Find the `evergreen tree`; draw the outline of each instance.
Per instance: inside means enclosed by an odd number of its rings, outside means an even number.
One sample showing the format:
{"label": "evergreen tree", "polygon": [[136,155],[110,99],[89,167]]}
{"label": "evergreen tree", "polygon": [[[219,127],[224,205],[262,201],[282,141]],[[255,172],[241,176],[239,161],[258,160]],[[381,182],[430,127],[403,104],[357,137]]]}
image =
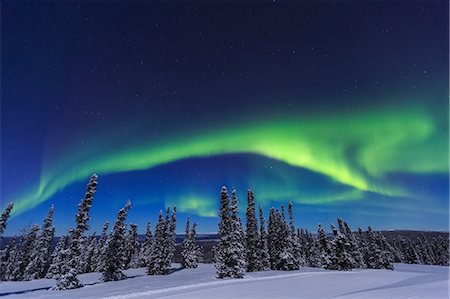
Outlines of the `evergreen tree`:
{"label": "evergreen tree", "polygon": [[135,268],[139,267],[139,260],[140,244],[138,238],[137,225],[135,224],[130,224],[130,229],[129,233],[127,237],[126,248],[126,263],[127,268]]}
{"label": "evergreen tree", "polygon": [[293,222],[292,205],[289,201],[290,226],[288,226],[285,215],[284,206],[282,206],[281,220],[281,224],[282,238],[280,239],[281,247],[280,262],[279,269],[284,270],[299,270],[299,261],[296,255],[297,250],[299,245],[296,239],[295,228]]}
{"label": "evergreen tree", "polygon": [[[35,225],[28,229],[27,235],[23,237],[18,249],[15,267],[11,274],[11,280],[18,281],[23,280],[28,277],[26,277],[26,271],[27,267],[31,261],[32,256],[36,255],[36,248],[37,238],[39,231],[39,226]],[[32,273],[38,270],[33,268],[33,269],[28,270]]]}
{"label": "evergreen tree", "polygon": [[[341,233],[342,229],[337,230],[335,226],[331,225],[334,237],[333,241],[331,243],[331,249],[330,262],[327,266],[327,269],[336,270],[351,270],[354,264],[354,260],[350,254],[350,245],[345,235]],[[342,228],[342,220],[340,226]]]}
{"label": "evergreen tree", "polygon": [[[166,239],[167,244],[168,244],[166,248],[167,250],[167,258],[166,263],[170,269],[171,264],[173,261],[174,254],[175,250],[176,238],[176,207],[174,207],[172,211],[170,221],[169,221],[167,217],[166,221],[168,230],[167,235],[167,241]],[[170,206],[168,210],[169,211],[170,210]]]}
{"label": "evergreen tree", "polygon": [[267,234],[265,226],[265,220],[263,214],[262,208],[260,206],[259,208],[260,230],[259,236],[259,240],[258,244],[260,256],[259,257],[259,264],[258,268],[263,271],[269,270],[270,268],[270,264],[268,247]]}
{"label": "evergreen tree", "polygon": [[97,238],[94,232],[87,240],[86,240],[83,252],[81,265],[81,269],[82,273],[90,273],[95,271],[96,269],[96,260],[97,242]]}
{"label": "evergreen tree", "polygon": [[258,247],[259,239],[257,224],[254,196],[253,192],[250,190],[248,190],[247,195],[248,200],[248,204],[246,214],[246,232],[245,236],[246,242],[246,252],[247,270],[248,272],[259,271],[261,270],[260,263],[260,258],[261,254]]}
{"label": "evergreen tree", "polygon": [[98,176],[94,173],[91,177],[87,186],[85,196],[78,206],[78,211],[75,218],[76,226],[72,231],[70,235],[70,243],[67,263],[62,268],[55,287],[52,288],[55,290],[62,290],[78,288],[83,286],[77,278],[77,270],[80,266],[81,252],[81,245],[83,241],[83,235],[88,229],[89,212],[92,205],[93,198],[97,187],[98,181],[97,183]]}
{"label": "evergreen tree", "polygon": [[301,245],[299,241],[299,237],[296,233],[295,224],[294,226],[293,206],[291,202],[288,203],[289,223],[289,229],[288,242],[287,246],[288,250],[292,254],[294,259],[292,264],[286,268],[289,270],[298,270],[300,266],[305,264],[305,260],[304,262],[302,255],[302,250]]}
{"label": "evergreen tree", "polygon": [[237,212],[237,199],[235,189],[233,192],[233,198],[231,208],[228,192],[224,185],[221,190],[221,196],[219,216],[220,216],[219,227],[219,235],[220,239],[215,251],[215,265],[218,279],[227,277],[234,278],[242,278],[245,270],[245,248],[243,245],[242,238],[243,232]]}
{"label": "evergreen tree", "polygon": [[15,263],[15,259],[16,251],[15,253],[16,246],[16,242],[15,238],[12,238],[6,248],[4,249],[0,258],[0,281],[4,281],[9,279],[7,278],[9,278],[7,274],[8,270],[8,263],[12,261],[14,258],[14,265]]}
{"label": "evergreen tree", "polygon": [[187,220],[185,233],[185,237],[183,241],[182,250],[181,254],[182,258],[181,264],[183,268],[197,268],[200,254],[200,249],[198,245],[196,245],[196,226],[195,222],[191,230],[190,225],[190,219],[188,218]]}
{"label": "evergreen tree", "polygon": [[20,259],[20,244],[23,242],[24,236],[22,236],[20,241],[18,243],[15,237],[10,243],[9,253],[8,256],[7,260],[5,260],[4,273],[4,280],[14,280],[13,274]]}
{"label": "evergreen tree", "polygon": [[163,215],[161,210],[160,212],[158,222],[156,226],[152,248],[148,263],[147,275],[166,275],[170,273],[170,265],[167,264],[166,246],[167,244],[167,220],[164,220]]}
{"label": "evergreen tree", "polygon": [[[381,236],[372,230],[372,229],[369,225],[368,229],[367,234],[366,260],[367,258],[366,263],[368,268],[375,269],[383,269],[381,268],[389,269],[393,269],[393,266],[390,260],[390,256],[387,250],[385,241],[384,237]],[[413,252],[414,256],[417,256],[416,252]]]}
{"label": "evergreen tree", "polygon": [[231,209],[231,242],[232,240],[231,248],[233,255],[235,258],[235,264],[233,264],[233,278],[243,278],[246,267],[245,244],[245,237],[241,221],[238,212],[238,202],[236,189],[232,189],[232,197],[230,209]]}
{"label": "evergreen tree", "polygon": [[346,236],[348,242],[350,247],[349,250],[353,260],[354,261],[353,268],[366,268],[366,263],[365,265],[363,254],[360,248],[357,240],[346,221],[344,221],[343,224],[345,229],[344,236]]}
{"label": "evergreen tree", "polygon": [[0,241],[2,236],[6,228],[7,221],[9,218],[14,205],[12,202],[7,205],[0,218]]}
{"label": "evergreen tree", "polygon": [[101,262],[102,266],[100,270],[103,281],[116,281],[126,279],[126,275],[121,270],[126,269],[126,236],[125,238],[126,226],[125,222],[132,204],[129,200],[124,207],[119,212],[112,231],[105,244],[106,250]]}
{"label": "evergreen tree", "polygon": [[153,237],[151,229],[151,225],[150,221],[148,221],[144,243],[142,245],[140,255],[140,265],[141,267],[148,266],[148,261],[151,254]]}
{"label": "evergreen tree", "polygon": [[47,272],[50,265],[52,244],[53,239],[54,235],[55,229],[52,223],[53,221],[53,214],[54,208],[52,205],[44,222],[39,237],[29,263],[25,271],[24,280],[31,280],[35,279],[44,278]]}
{"label": "evergreen tree", "polygon": [[376,242],[380,250],[380,254],[379,267],[385,269],[394,270],[393,263],[392,265],[393,258],[392,254],[391,256],[392,249],[391,247],[384,237],[381,232],[376,232],[378,233],[375,233]]}
{"label": "evergreen tree", "polygon": [[107,232],[109,226],[109,222],[105,221],[102,229],[102,233],[97,243],[96,247],[94,251],[94,256],[93,260],[95,267],[95,271],[99,271],[101,269],[102,263],[101,265],[102,258],[105,254],[106,249],[105,244],[107,240],[108,237]]}
{"label": "evergreen tree", "polygon": [[59,240],[51,256],[51,263],[49,268],[45,277],[47,278],[51,278],[58,279],[59,276],[62,272],[62,268],[66,261],[69,253],[69,240],[68,236],[64,235],[59,239]]}
{"label": "evergreen tree", "polygon": [[325,233],[323,228],[321,224],[319,222],[318,227],[318,240],[320,255],[320,263],[324,268],[328,268],[331,262],[330,258],[331,252],[329,244]]}
{"label": "evergreen tree", "polygon": [[281,218],[280,214],[278,210],[275,211],[274,208],[271,208],[269,216],[268,227],[268,243],[270,266],[271,270],[278,270],[282,269],[281,254],[284,248],[282,240],[284,238],[283,234],[283,230],[281,222]]}

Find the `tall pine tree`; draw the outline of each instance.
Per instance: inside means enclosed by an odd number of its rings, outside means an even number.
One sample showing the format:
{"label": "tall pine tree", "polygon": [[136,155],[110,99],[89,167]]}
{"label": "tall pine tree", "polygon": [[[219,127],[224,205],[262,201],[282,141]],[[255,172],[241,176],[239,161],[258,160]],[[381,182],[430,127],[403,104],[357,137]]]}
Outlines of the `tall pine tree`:
{"label": "tall pine tree", "polygon": [[126,226],[125,222],[132,204],[129,200],[126,205],[119,212],[112,231],[106,242],[105,246],[106,250],[102,258],[100,271],[103,281],[116,281],[126,279],[126,275],[122,272],[126,267],[126,236],[125,238]]}
{"label": "tall pine tree", "polygon": [[98,176],[94,173],[91,177],[87,186],[85,196],[78,206],[78,211],[75,218],[76,226],[71,232],[70,237],[70,242],[67,265],[66,263],[61,269],[62,273],[59,276],[55,287],[52,288],[55,290],[62,290],[78,288],[83,286],[77,277],[77,270],[80,266],[81,252],[81,245],[83,241],[83,235],[88,229],[89,212],[92,205],[93,198],[96,191],[98,182],[97,183]]}
{"label": "tall pine tree", "polygon": [[258,246],[259,240],[258,229],[257,224],[255,204],[254,195],[252,191],[248,189],[247,196],[248,202],[247,206],[246,217],[246,232],[245,236],[246,244],[246,252],[247,270],[248,272],[259,271],[261,270],[260,263],[260,258],[261,254]]}

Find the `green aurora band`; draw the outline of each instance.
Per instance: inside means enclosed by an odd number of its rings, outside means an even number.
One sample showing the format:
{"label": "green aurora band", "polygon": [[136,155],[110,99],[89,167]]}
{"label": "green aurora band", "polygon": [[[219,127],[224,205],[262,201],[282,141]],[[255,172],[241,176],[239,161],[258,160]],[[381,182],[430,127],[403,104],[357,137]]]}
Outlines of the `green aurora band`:
{"label": "green aurora band", "polygon": [[[185,159],[236,153],[255,154],[285,162],[290,165],[307,169],[327,176],[336,182],[354,188],[354,192],[350,192],[350,198],[358,199],[364,191],[376,193],[386,196],[414,196],[406,190],[385,179],[387,174],[397,172],[408,173],[448,173],[448,145],[447,136],[442,133],[442,126],[445,121],[434,118],[432,113],[424,109],[410,106],[402,109],[396,109],[389,111],[372,109],[365,112],[306,117],[293,115],[257,121],[242,122],[234,126],[226,126],[178,136],[169,136],[158,143],[134,144],[130,141],[126,148],[95,148],[96,155],[91,155],[86,150],[82,153],[66,154],[64,159],[52,162],[42,173],[38,187],[15,198],[14,215],[18,215],[45,201],[72,183],[87,179],[93,171],[100,175],[146,169]],[[345,194],[341,196],[331,196],[329,200],[312,200],[321,203],[348,198]],[[190,198],[188,205],[193,212],[198,208],[195,198]],[[210,215],[206,210],[199,214]]]}

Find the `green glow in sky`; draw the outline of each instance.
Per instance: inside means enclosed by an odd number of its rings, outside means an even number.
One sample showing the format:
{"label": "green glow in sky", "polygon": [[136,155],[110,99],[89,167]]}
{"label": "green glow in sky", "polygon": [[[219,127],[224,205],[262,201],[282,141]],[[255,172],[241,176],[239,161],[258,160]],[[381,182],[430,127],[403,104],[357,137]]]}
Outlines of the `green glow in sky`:
{"label": "green glow in sky", "polygon": [[[133,140],[131,134],[128,148],[104,149],[94,155],[84,155],[74,163],[69,155],[64,160],[55,162],[43,172],[38,187],[15,199],[15,214],[17,215],[37,205],[72,183],[87,179],[95,171],[98,175],[146,169],[183,159],[234,153],[246,153],[260,155],[287,163],[292,166],[301,167],[326,176],[336,182],[354,188],[349,194],[351,198],[359,199],[362,191],[368,191],[387,196],[407,196],[409,191],[386,180],[385,175],[391,172],[417,173],[440,172],[448,172],[448,148],[447,137],[439,133],[439,125],[429,112],[412,107],[390,111],[371,111],[328,116],[288,116],[223,126],[219,128],[199,130],[188,134],[165,138],[161,143],[152,142],[144,143],[139,140]],[[206,207],[202,213],[195,198],[189,198],[181,208],[185,210],[195,210],[209,217],[212,212]],[[327,198],[309,199],[313,202],[320,203],[343,199],[341,196],[332,195]]]}

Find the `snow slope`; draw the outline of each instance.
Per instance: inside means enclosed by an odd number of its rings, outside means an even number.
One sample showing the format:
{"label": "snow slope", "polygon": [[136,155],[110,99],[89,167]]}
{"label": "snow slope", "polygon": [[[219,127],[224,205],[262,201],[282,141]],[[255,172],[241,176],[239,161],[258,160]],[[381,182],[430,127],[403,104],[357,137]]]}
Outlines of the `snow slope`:
{"label": "snow slope", "polygon": [[355,270],[348,272],[328,271],[312,268],[304,268],[299,271],[272,271],[249,273],[242,280],[220,280],[215,278],[215,271],[212,264],[200,264],[199,268],[176,271],[168,276],[145,276],[145,269],[134,269],[126,271],[129,279],[117,282],[102,283],[98,280],[99,274],[93,273],[80,275],[80,279],[87,285],[83,288],[69,291],[51,291],[47,289],[55,284],[54,280],[46,279],[28,282],[0,282],[0,298],[96,298],[121,299],[136,298],[197,299],[204,298],[225,299],[236,298],[376,298],[449,298],[449,267],[396,264],[396,271],[382,270]]}

